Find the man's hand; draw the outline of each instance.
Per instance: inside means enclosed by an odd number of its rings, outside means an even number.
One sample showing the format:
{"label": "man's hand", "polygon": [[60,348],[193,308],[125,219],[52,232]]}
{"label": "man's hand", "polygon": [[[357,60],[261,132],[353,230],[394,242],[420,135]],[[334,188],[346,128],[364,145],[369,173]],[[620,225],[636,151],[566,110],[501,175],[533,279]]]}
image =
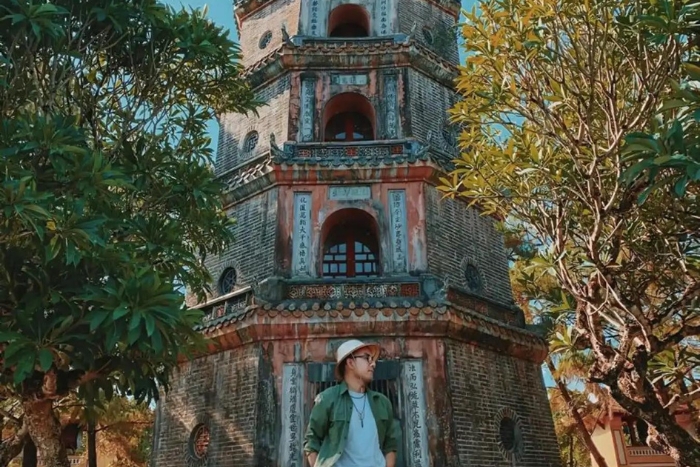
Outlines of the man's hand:
{"label": "man's hand", "polygon": [[[314,452],[310,452],[308,455],[308,460],[310,467],[314,467],[316,463],[317,457],[318,454]],[[387,467],[389,467],[388,464]]]}
{"label": "man's hand", "polygon": [[386,464],[386,467],[395,467],[396,463],[396,452],[391,452],[385,455]]}

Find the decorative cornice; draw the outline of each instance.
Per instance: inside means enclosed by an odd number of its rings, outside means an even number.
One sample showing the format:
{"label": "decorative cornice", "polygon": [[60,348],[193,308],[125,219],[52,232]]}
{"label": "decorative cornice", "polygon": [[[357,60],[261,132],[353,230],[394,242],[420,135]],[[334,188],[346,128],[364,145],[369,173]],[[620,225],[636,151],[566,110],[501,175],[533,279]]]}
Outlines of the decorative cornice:
{"label": "decorative cornice", "polygon": [[399,179],[403,181],[412,180],[436,180],[439,174],[449,170],[452,162],[445,153],[431,151],[431,147],[413,139],[399,140],[375,141],[344,143],[304,143],[286,142],[281,149],[271,140],[271,151],[220,174],[218,178],[226,185],[225,194],[229,203],[244,199],[253,194],[279,183],[288,183],[292,181],[297,183],[308,182],[312,183],[341,181],[344,177],[337,172],[352,170],[353,180],[384,181]]}
{"label": "decorative cornice", "polygon": [[413,138],[403,140],[385,140],[361,141],[346,143],[318,142],[299,143],[295,142],[286,142],[281,149],[272,145],[272,162],[279,164],[288,164],[317,165],[322,167],[377,166],[381,164],[389,165],[432,161],[430,147]]}
{"label": "decorative cornice", "polygon": [[463,291],[447,284],[440,278],[432,274],[390,276],[371,278],[350,278],[342,279],[310,277],[300,277],[290,278],[272,277],[262,281],[254,288],[248,287],[226,296],[215,299],[195,308],[201,309],[206,313],[201,330],[236,319],[251,306],[260,306],[266,309],[286,310],[290,311],[325,310],[360,307],[367,308],[429,306],[433,308],[447,304],[457,309],[471,310],[486,318],[521,329],[525,329],[522,311]]}
{"label": "decorative cornice", "polygon": [[296,36],[272,51],[266,56],[246,69],[246,77],[254,88],[261,86],[290,70],[308,71],[313,70],[375,69],[405,67],[411,66],[446,86],[453,88],[455,79],[458,75],[458,69],[455,64],[445,59],[409,36],[399,35],[386,37],[363,39],[339,39]]}
{"label": "decorative cornice", "polygon": [[229,315],[201,330],[218,344],[210,348],[211,352],[230,349],[251,343],[298,338],[335,338],[360,335],[367,336],[433,338],[447,338],[465,342],[539,363],[543,361],[547,351],[547,345],[543,339],[529,331],[511,326],[448,302],[413,300],[405,299],[368,302],[333,303],[310,302],[273,305],[269,304],[248,306],[238,313]]}

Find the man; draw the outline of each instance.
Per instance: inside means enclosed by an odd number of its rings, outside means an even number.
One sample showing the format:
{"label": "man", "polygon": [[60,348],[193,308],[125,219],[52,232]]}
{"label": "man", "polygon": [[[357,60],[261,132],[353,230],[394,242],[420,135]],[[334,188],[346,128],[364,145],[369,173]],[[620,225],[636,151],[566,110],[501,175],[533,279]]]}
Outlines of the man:
{"label": "man", "polygon": [[369,389],[380,350],[379,345],[364,343],[358,340],[349,340],[339,347],[336,354],[335,377],[341,383],[322,392],[316,397],[305,436],[304,449],[311,467],[395,467],[398,444],[398,434],[394,427],[394,419],[392,406],[388,398],[382,394]]}

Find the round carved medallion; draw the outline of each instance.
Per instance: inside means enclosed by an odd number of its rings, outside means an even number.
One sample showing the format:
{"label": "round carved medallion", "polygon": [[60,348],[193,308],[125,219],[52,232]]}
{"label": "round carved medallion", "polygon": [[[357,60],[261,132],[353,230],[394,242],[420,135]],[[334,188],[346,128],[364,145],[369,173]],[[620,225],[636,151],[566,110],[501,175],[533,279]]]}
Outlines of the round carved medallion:
{"label": "round carved medallion", "polygon": [[219,283],[219,287],[221,295],[225,295],[233,291],[237,281],[237,273],[235,269],[231,267],[224,270],[221,276]]}
{"label": "round carved medallion", "polygon": [[434,42],[434,37],[432,31],[429,27],[425,26],[422,30],[423,36],[427,44],[432,45]]}
{"label": "round carved medallion", "polygon": [[501,453],[506,460],[510,462],[520,462],[524,456],[525,450],[525,446],[523,436],[523,424],[522,420],[516,412],[506,407],[499,410],[494,419],[494,426],[495,430],[498,435],[498,446]]}
{"label": "round carved medallion", "polygon": [[247,134],[244,140],[243,149],[243,153],[249,153],[253,151],[257,145],[259,139],[259,135],[257,131],[252,131]]}
{"label": "round carved medallion", "polygon": [[199,424],[192,430],[187,447],[186,455],[187,467],[204,467],[208,465],[208,459],[210,440],[210,433],[208,427],[204,424]]}
{"label": "round carved medallion", "polygon": [[467,287],[472,291],[476,292],[480,292],[483,288],[483,282],[482,277],[480,272],[476,266],[472,264],[467,264],[465,268],[465,279]]}
{"label": "round carved medallion", "polygon": [[271,41],[272,37],[272,32],[268,30],[261,37],[259,43],[259,47],[260,49],[264,49],[268,46]]}

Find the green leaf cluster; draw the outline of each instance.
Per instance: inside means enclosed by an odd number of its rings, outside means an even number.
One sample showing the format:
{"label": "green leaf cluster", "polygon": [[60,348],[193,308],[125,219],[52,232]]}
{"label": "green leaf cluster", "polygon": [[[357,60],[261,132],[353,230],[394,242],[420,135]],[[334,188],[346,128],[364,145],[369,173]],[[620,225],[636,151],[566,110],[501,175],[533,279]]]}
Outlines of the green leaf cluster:
{"label": "green leaf cluster", "polygon": [[116,391],[144,399],[155,398],[178,359],[204,344],[202,337],[192,329],[202,320],[200,311],[186,309],[182,284],[187,284],[193,294],[203,295],[211,280],[202,262],[206,256],[220,253],[232,241],[230,223],[222,203],[222,188],[212,170],[213,154],[205,125],[220,112],[252,112],[259,105],[243,77],[239,47],[199,11],[177,11],[154,0],[8,0],[0,3],[0,313],[0,385],[22,398],[53,398],[79,386],[82,397],[93,398]]}

